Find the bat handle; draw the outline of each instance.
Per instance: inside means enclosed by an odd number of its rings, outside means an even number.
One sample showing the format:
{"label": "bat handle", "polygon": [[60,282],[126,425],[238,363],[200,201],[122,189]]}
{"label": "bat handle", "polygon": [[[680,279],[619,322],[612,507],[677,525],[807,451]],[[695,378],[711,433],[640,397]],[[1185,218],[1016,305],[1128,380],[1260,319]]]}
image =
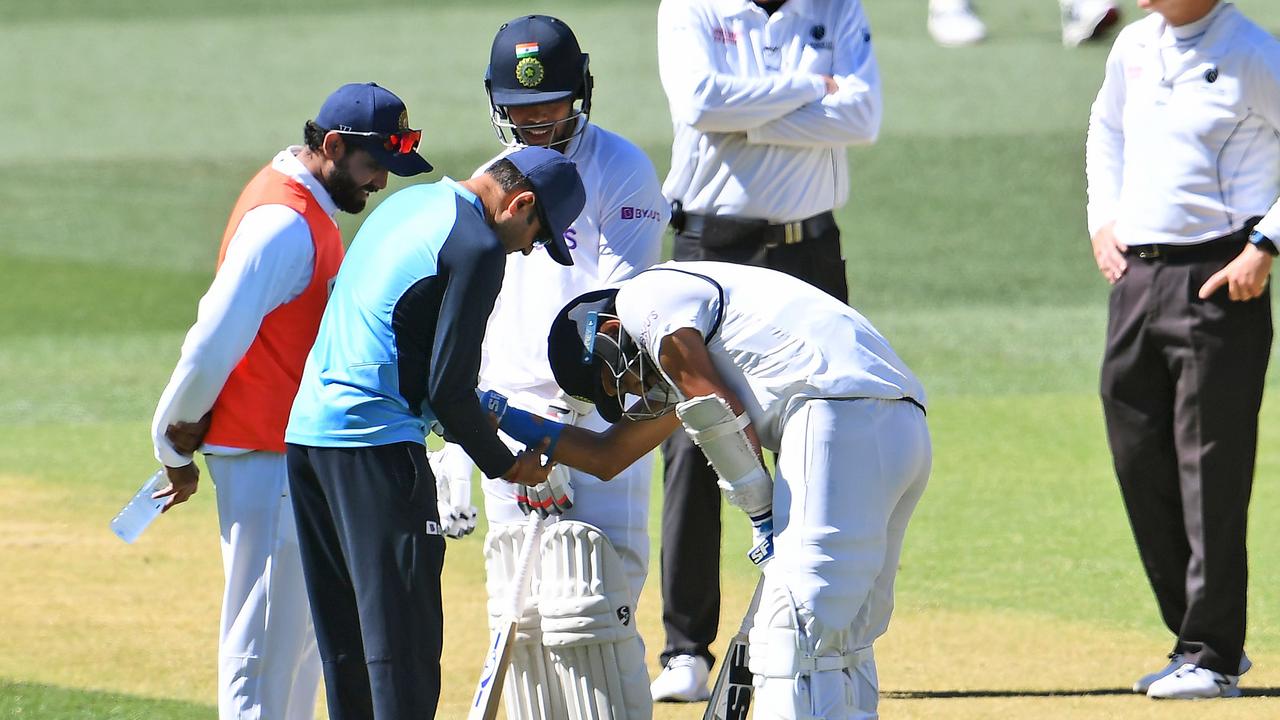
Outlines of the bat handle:
{"label": "bat handle", "polygon": [[516,572],[511,585],[511,592],[509,610],[511,618],[518,618],[523,611],[527,596],[529,580],[533,563],[537,555],[537,548],[543,526],[543,519],[536,513],[530,513],[525,528],[525,535],[517,561]]}

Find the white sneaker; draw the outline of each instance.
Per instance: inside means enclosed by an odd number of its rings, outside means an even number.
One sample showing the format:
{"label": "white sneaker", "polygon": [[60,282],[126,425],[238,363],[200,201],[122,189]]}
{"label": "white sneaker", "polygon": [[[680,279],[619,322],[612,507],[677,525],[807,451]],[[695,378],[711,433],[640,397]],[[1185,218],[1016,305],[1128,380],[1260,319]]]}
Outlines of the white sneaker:
{"label": "white sneaker", "polygon": [[703,657],[682,654],[672,657],[667,663],[665,668],[651,684],[651,696],[654,701],[683,702],[704,702],[711,696],[707,685],[709,677],[709,665]]}
{"label": "white sneaker", "polygon": [[[1153,683],[1171,674],[1186,664],[1183,655],[1174,653],[1169,656],[1170,662],[1163,668],[1157,671],[1143,676],[1132,686],[1135,693],[1146,694]],[[1246,673],[1251,669],[1252,663],[1246,654],[1242,653],[1237,677]]]}
{"label": "white sneaker", "polygon": [[1105,32],[1120,21],[1120,11],[1115,0],[1059,0],[1062,16],[1062,41],[1065,46],[1074,47],[1089,40],[1102,37]]}
{"label": "white sneaker", "polygon": [[[1183,655],[1176,653],[1169,655],[1170,661],[1165,667],[1157,671],[1143,676],[1133,684],[1134,693],[1146,694],[1153,683],[1171,674],[1186,664]],[[1246,673],[1251,669],[1252,663],[1247,654],[1242,653],[1237,677]]]}
{"label": "white sneaker", "polygon": [[1172,673],[1152,683],[1147,692],[1148,697],[1159,699],[1197,699],[1238,697],[1242,694],[1238,686],[1239,675],[1226,675],[1189,663],[1185,663]]}
{"label": "white sneaker", "polygon": [[958,47],[976,44],[986,38],[986,29],[984,24],[976,15],[969,0],[930,0],[927,27],[929,32],[937,44],[947,47]]}
{"label": "white sneaker", "polygon": [[1171,674],[1180,668],[1184,663],[1182,654],[1171,654],[1169,663],[1161,669],[1143,676],[1135,682],[1132,689],[1135,693],[1146,694],[1151,685],[1155,682]]}

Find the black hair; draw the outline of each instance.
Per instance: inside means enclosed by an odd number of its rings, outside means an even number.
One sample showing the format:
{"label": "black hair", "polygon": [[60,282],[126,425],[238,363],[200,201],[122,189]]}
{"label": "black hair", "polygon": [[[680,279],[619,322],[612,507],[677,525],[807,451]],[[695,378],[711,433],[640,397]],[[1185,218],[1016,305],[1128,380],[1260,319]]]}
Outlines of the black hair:
{"label": "black hair", "polygon": [[533,191],[533,186],[522,172],[507,158],[501,158],[493,163],[486,169],[485,173],[493,178],[499,185],[503,192],[520,191]]}
{"label": "black hair", "polygon": [[324,138],[330,130],[319,127],[313,120],[308,120],[304,127],[304,144],[310,149],[317,152],[322,149]]}

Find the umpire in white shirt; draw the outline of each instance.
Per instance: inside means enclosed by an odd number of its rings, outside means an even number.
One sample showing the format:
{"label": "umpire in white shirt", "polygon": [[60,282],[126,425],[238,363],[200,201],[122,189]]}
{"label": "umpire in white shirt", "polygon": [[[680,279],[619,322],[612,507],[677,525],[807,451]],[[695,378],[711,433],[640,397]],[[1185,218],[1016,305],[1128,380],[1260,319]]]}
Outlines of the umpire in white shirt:
{"label": "umpire in white shirt", "polygon": [[1267,283],[1280,230],[1280,44],[1228,3],[1215,0],[1138,0],[1152,14],[1128,27],[1117,37],[1091,117],[1087,145],[1088,219],[1097,266],[1112,286],[1100,388],[1114,464],[1139,551],[1165,623],[1176,637],[1167,666],[1138,680],[1133,689],[1159,699],[1239,696],[1238,677],[1250,664],[1244,653],[1247,589],[1246,527],[1257,443],[1257,421],[1272,338],[1271,302]]}
{"label": "umpire in white shirt", "polygon": [[[838,229],[832,211],[847,202],[849,187],[846,146],[873,142],[878,134],[882,109],[879,74],[866,18],[858,0],[663,0],[658,11],[658,44],[661,81],[668,99],[674,128],[671,169],[662,191],[673,207],[674,260],[716,260],[769,267],[803,279],[846,303],[849,298]],[[705,458],[683,433],[676,433],[662,446],[665,464],[662,559],[662,586],[666,643],[661,659],[667,668],[652,687],[655,700],[695,701],[707,697],[706,683],[719,616],[719,492]]]}

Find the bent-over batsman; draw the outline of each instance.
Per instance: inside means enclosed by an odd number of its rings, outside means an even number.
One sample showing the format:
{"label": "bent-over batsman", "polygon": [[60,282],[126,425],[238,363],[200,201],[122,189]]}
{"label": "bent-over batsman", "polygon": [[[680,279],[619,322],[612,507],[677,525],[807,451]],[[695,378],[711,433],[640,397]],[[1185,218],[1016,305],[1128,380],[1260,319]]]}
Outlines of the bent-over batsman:
{"label": "bent-over batsman", "polygon": [[[881,335],[862,315],[808,284],[772,270],[714,262],[668,262],[639,274],[618,287],[581,295],[563,309],[550,330],[549,356],[557,381],[570,394],[594,403],[601,416],[617,423],[603,433],[528,418],[511,408],[501,417],[502,428],[533,445],[549,438],[552,459],[609,478],[682,425],[710,458],[728,500],[748,513],[761,541],[773,530],[774,556],[765,568],[762,596],[750,635],[750,667],[756,678],[755,718],[875,718],[879,691],[871,643],[887,629],[899,556],[907,523],[927,483],[932,458],[922,386]],[[782,453],[773,479],[760,460],[761,447]]]}

